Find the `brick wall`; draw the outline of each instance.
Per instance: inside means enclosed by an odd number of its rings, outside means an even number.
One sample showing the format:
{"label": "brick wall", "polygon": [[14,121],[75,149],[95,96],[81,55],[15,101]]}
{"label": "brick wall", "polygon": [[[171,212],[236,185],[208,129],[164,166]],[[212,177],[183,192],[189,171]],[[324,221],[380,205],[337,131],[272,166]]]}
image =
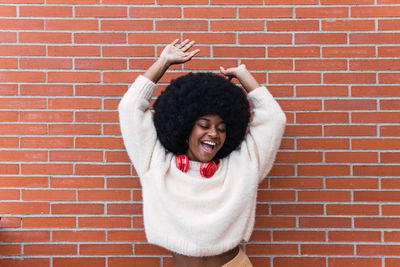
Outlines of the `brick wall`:
{"label": "brick wall", "polygon": [[153,62],[164,46],[175,38],[190,38],[196,40],[202,52],[183,67],[175,66],[161,80],[160,91],[173,78],[192,70],[217,70],[220,65],[230,67],[244,62],[261,83],[266,84],[287,114],[288,123],[275,166],[260,188],[255,230],[251,240],[244,248],[255,266],[287,267],[296,266],[330,267],[357,266],[400,266],[400,60],[400,0],[48,0],[0,0],[0,225],[0,266],[60,267],[67,266],[172,266],[172,259],[166,250],[146,243],[143,227],[140,184],[125,152],[119,129],[117,106],[128,85]]}

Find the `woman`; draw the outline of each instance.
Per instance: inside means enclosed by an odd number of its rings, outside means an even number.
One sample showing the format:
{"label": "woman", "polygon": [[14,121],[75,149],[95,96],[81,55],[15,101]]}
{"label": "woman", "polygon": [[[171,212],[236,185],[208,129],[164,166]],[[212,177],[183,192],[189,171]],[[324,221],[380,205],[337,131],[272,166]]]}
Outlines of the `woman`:
{"label": "woman", "polygon": [[[171,251],[176,266],[205,267],[252,266],[248,258],[238,246],[242,240],[248,241],[252,232],[255,218],[256,198],[258,185],[271,169],[283,133],[286,120],[284,113],[265,87],[261,87],[244,65],[227,69],[221,68],[221,72],[227,79],[215,74],[188,74],[173,81],[156,101],[154,121],[149,106],[156,84],[170,65],[188,62],[199,50],[189,51],[195,42],[186,40],[178,45],[179,40],[175,40],[164,49],[159,58],[143,75],[138,77],[123,98],[119,106],[121,130],[127,151],[140,178],[143,191],[143,211],[146,236],[149,242],[163,247]],[[249,119],[249,106],[246,96],[241,89],[230,82],[230,78],[237,78],[247,92],[247,96],[253,106],[253,119],[246,130]]]}

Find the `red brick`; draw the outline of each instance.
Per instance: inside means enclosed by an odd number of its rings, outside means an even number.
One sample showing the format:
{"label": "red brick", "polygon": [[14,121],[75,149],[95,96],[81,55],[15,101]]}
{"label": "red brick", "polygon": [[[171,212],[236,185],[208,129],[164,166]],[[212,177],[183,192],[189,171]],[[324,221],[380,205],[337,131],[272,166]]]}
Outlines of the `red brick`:
{"label": "red brick", "polygon": [[120,254],[127,255],[132,254],[132,245],[130,244],[80,244],[80,255],[122,255]]}
{"label": "red brick", "polygon": [[75,217],[45,217],[41,216],[43,217],[23,217],[22,222],[23,228],[72,228],[76,227],[76,225],[75,221],[76,221]]}
{"label": "red brick", "polygon": [[311,266],[316,267],[325,267],[326,265],[326,259],[321,257],[275,257],[273,261],[274,265],[274,266],[279,267],[291,266],[302,267],[307,267]]}
{"label": "red brick", "polygon": [[347,43],[347,34],[343,33],[295,33],[295,43],[298,44],[343,44]]}
{"label": "red brick", "polygon": [[116,20],[118,21],[112,20],[105,20],[101,21],[101,30],[104,31],[142,31],[146,30],[149,31],[153,30],[153,25],[152,21],[148,20]]}
{"label": "red brick", "polygon": [[344,176],[350,175],[350,166],[346,165],[324,165],[320,164],[322,165],[299,165],[298,168],[298,174],[301,176],[337,176],[346,175]]}
{"label": "red brick", "polygon": [[130,166],[128,165],[123,165],[115,164],[111,165],[95,164],[76,164],[75,167],[75,174],[80,175],[129,175],[130,173]]}
{"label": "red brick", "polygon": [[[75,120],[78,122],[118,122],[118,116],[117,112],[113,111],[105,112],[107,111],[97,112],[88,111],[86,112],[76,112],[75,115]],[[113,138],[109,138],[110,141]]]}
{"label": "red brick", "polygon": [[284,137],[285,136],[321,136],[322,134],[322,127],[319,125],[287,125],[285,129]]}
{"label": "red brick", "polygon": [[[400,259],[396,258],[386,258],[385,261],[385,266],[388,267],[395,267],[399,265],[400,263]],[[383,1],[385,0],[380,0]]]}
{"label": "red brick", "polygon": [[54,135],[99,135],[101,132],[101,128],[99,124],[90,124],[92,125],[84,124],[55,124],[53,125],[49,125],[49,134]]}
{"label": "red brick", "polygon": [[73,138],[65,137],[22,137],[20,143],[21,148],[64,148],[73,147]]}
{"label": "red brick", "polygon": [[141,266],[152,267],[156,267],[160,266],[160,260],[157,256],[157,258],[151,257],[131,257],[127,258],[121,257],[108,257],[108,266],[110,267],[131,266]]}
{"label": "red brick", "polygon": [[259,7],[255,8],[239,8],[239,18],[292,18],[292,8],[270,7]]}
{"label": "red brick", "polygon": [[308,138],[297,139],[297,148],[300,149],[348,149],[349,147],[349,139],[329,138],[322,139],[312,138],[308,139]]}
{"label": "red brick", "polygon": [[324,209],[323,205],[311,204],[288,204],[290,205],[284,204],[273,204],[275,205],[270,205],[272,206],[271,213],[273,215],[323,215],[324,213]]}
{"label": "red brick", "polygon": [[50,240],[50,232],[48,231],[23,231],[20,230],[16,231],[2,231],[2,242],[49,242]]}
{"label": "red brick", "polygon": [[298,249],[296,244],[277,244],[273,243],[275,244],[247,244],[246,249],[246,254],[249,255],[269,254],[273,254],[290,255],[297,254]]}
{"label": "red brick", "polygon": [[297,18],[339,18],[348,17],[348,8],[346,7],[297,7],[299,8],[295,8],[296,19]]}
{"label": "red brick", "polygon": [[84,228],[110,228],[131,227],[131,219],[128,217],[124,217],[118,216],[120,217],[105,216],[107,217],[79,217],[78,219],[78,223],[79,227]]}
{"label": "red brick", "polygon": [[51,207],[51,213],[54,214],[103,214],[104,212],[104,205],[102,204],[52,204]]}
{"label": "red brick", "polygon": [[400,100],[380,100],[380,109],[383,110],[399,110],[400,104]]}
{"label": "red brick", "polygon": [[370,122],[378,123],[376,122],[383,123],[395,123],[400,122],[399,112],[363,112],[357,113],[359,112],[354,112],[352,115],[352,122],[355,123],[372,123]]}
{"label": "red brick", "polygon": [[100,177],[72,177],[74,178],[68,177],[52,177],[50,180],[50,184],[52,188],[102,188],[104,185],[104,178]]}
{"label": "red brick", "polygon": [[327,125],[325,126],[324,127],[324,135],[327,136],[376,136],[377,132],[377,127],[372,125],[356,125],[358,126],[352,125]]}
{"label": "red brick", "polygon": [[46,174],[52,175],[61,174],[72,174],[73,170],[73,165],[71,164],[21,164],[21,173],[24,174],[33,174],[37,175]]}
{"label": "red brick", "polygon": [[379,181],[375,178],[359,178],[356,177],[352,178],[330,178],[326,179],[326,186],[327,188],[348,189],[352,188],[359,189],[363,189],[367,188],[372,189],[376,188],[375,189],[379,187]]}
{"label": "red brick", "polygon": [[321,81],[321,75],[318,73],[270,73],[268,74],[269,78],[269,83],[278,84],[287,84],[312,83],[320,83]]}
{"label": "red brick", "polygon": [[53,267],[61,267],[78,266],[82,266],[101,267],[105,267],[106,265],[106,259],[104,258],[98,257],[94,258],[86,257],[82,257],[74,258],[76,257],[67,258],[63,258],[53,257]]}
{"label": "red brick", "polygon": [[379,214],[379,206],[377,205],[367,205],[347,204],[328,204],[326,208],[326,214],[329,215],[374,215],[378,216]]}
{"label": "red brick", "polygon": [[71,83],[77,83],[75,82],[84,83],[93,83],[100,82],[100,73],[96,72],[82,72],[72,71],[70,72],[48,72],[48,82],[55,83],[64,83],[62,82]]}
{"label": "red brick", "polygon": [[314,46],[310,47],[306,47],[302,46],[300,47],[269,47],[268,50],[268,57],[287,57],[291,58],[294,57],[320,57],[319,48]]}
{"label": "red brick", "polygon": [[0,151],[0,160],[3,161],[46,161],[47,159],[47,152],[45,151],[31,151],[27,150],[21,151],[16,151],[9,150],[5,151]]}
{"label": "red brick", "polygon": [[24,247],[24,255],[44,255],[42,254],[51,255],[75,255],[77,252],[77,247],[76,245],[68,244],[25,244]]}
{"label": "red brick", "polygon": [[330,202],[334,201],[336,202],[345,201],[349,201],[350,199],[350,192],[342,191],[301,191],[299,192],[298,193],[298,200],[301,201],[307,201],[318,202],[316,201]]}
{"label": "red brick", "polygon": [[400,39],[400,38],[397,34],[391,33],[383,33],[379,32],[381,33],[350,33],[350,44],[394,44],[399,43]]}
{"label": "red brick", "polygon": [[280,189],[285,188],[289,189],[290,188],[304,188],[302,189],[322,188],[322,179],[318,178],[314,178],[302,177],[302,179],[292,178],[270,178],[271,188]]}
{"label": "red brick", "polygon": [[98,46],[53,46],[49,45],[48,48],[48,55],[51,56],[64,56],[62,57],[70,56],[79,57],[77,56],[82,56],[86,57],[91,56],[100,56],[100,47]]}
{"label": "red brick", "polygon": [[40,19],[0,19],[0,29],[5,30],[44,30],[44,21]]}
{"label": "red brick", "polygon": [[72,122],[73,120],[73,114],[72,112],[68,112],[60,111],[62,112],[52,111],[37,111],[33,112],[31,111],[27,112],[23,111],[24,112],[20,112],[20,121],[27,122]]}
{"label": "red brick", "polygon": [[76,200],[75,193],[75,191],[71,190],[22,190],[22,200],[42,200],[57,201],[61,201]]}
{"label": "red brick", "polygon": [[43,202],[4,202],[0,203],[0,212],[4,214],[48,214],[50,209],[49,203]]}
{"label": "red brick", "polygon": [[5,259],[0,259],[0,265],[6,267],[28,267],[32,266],[39,267],[46,267],[50,266],[50,259],[48,258],[3,258]]}
{"label": "red brick", "polygon": [[108,204],[107,207],[107,213],[110,214],[128,214],[130,215],[135,214],[137,215],[142,213],[142,205],[140,204]]}
{"label": "red brick", "polygon": [[126,34],[124,33],[106,33],[102,32],[104,33],[75,33],[74,35],[74,39],[75,43],[81,43],[92,44],[97,43],[101,44],[126,43]]}
{"label": "red brick", "polygon": [[127,231],[117,230],[110,230],[112,231],[108,231],[108,241],[114,241],[112,242],[120,241],[124,241],[133,242],[142,241],[142,242],[146,241],[146,237],[144,231],[142,230],[131,230]]}
{"label": "red brick", "polygon": [[346,70],[347,68],[347,61],[345,60],[335,60],[337,59],[331,60],[332,59],[326,60],[315,59],[311,60],[296,60],[295,63],[295,69],[298,70]]}
{"label": "red brick", "polygon": [[305,5],[318,4],[318,1],[316,0],[264,0],[265,4],[274,5]]}
{"label": "red brick", "polygon": [[[348,96],[348,90],[347,86],[324,85],[312,85],[308,86],[304,85],[298,85],[300,86],[296,86],[296,96]],[[315,61],[318,62],[319,60]]]}
{"label": "red brick", "polygon": [[[239,43],[242,44],[266,44],[264,43],[273,44],[291,44],[292,42],[292,35],[287,33],[256,33],[258,34],[250,33],[252,34],[246,33],[239,33]],[[267,49],[273,49],[276,47],[270,47]],[[286,58],[286,54],[283,53],[285,56]],[[293,49],[295,48],[291,48],[289,49]],[[312,51],[315,52],[317,51]]]}
{"label": "red brick", "polygon": [[368,60],[350,60],[350,69],[353,70],[398,70],[400,69],[400,65],[397,60],[385,59],[370,59]]}
{"label": "red brick", "polygon": [[378,153],[374,152],[326,152],[325,157],[325,161],[328,163],[333,162],[331,163],[338,162],[354,162],[352,163],[358,162],[362,162],[377,163],[378,161]]}
{"label": "red brick", "polygon": [[347,231],[329,231],[328,234],[328,238],[330,242],[381,242],[381,233],[378,231],[356,231],[350,230],[352,231],[345,230]]}
{"label": "red brick", "polygon": [[321,22],[321,27],[323,31],[374,31],[375,29],[375,21],[373,20],[326,20]]}
{"label": "red brick", "polygon": [[221,20],[219,21],[210,21],[210,30],[213,31],[263,31],[264,29],[264,23],[263,21],[255,20]]}
{"label": "red brick", "polygon": [[19,9],[19,16],[24,17],[72,17],[72,7],[68,6],[52,6],[40,5],[38,6],[20,6]]}
{"label": "red brick", "polygon": [[305,242],[303,241],[316,242],[321,242],[325,241],[325,233],[322,231],[310,231],[297,230],[293,231],[274,231],[273,234],[273,240],[276,241],[298,241]]}
{"label": "red brick", "polygon": [[351,218],[339,217],[317,217],[313,216],[315,217],[300,217],[299,220],[299,226],[303,228],[350,228],[351,226]]}
{"label": "red brick", "polygon": [[398,17],[398,15],[400,11],[400,7],[396,6],[375,6],[361,7],[357,7],[353,6],[352,8],[351,6],[351,16],[354,17],[374,17],[372,18],[379,17]]}
{"label": "red brick", "polygon": [[257,5],[262,4],[262,1],[260,0],[224,0],[211,0],[211,4],[216,5]]}
{"label": "red brick", "polygon": [[84,17],[105,18],[116,18],[127,17],[127,15],[128,11],[126,7],[122,6],[76,6],[75,9],[75,16],[78,17]]}
{"label": "red brick", "polygon": [[[235,8],[215,7],[187,7],[183,9],[183,17],[186,18],[235,18],[236,16],[236,10]],[[180,9],[179,12],[175,12],[175,17],[180,17]],[[165,17],[164,12],[163,12],[161,17]]]}
{"label": "red brick", "polygon": [[19,35],[19,42],[24,43],[71,43],[72,39],[71,33],[59,32],[20,32]]}
{"label": "red brick", "polygon": [[311,255],[353,255],[354,253],[354,247],[353,245],[341,244],[302,244],[300,249],[302,254]]}
{"label": "red brick", "polygon": [[396,46],[381,46],[383,47],[378,47],[378,56],[381,57],[396,57],[400,55],[400,47]]}
{"label": "red brick", "polygon": [[400,153],[398,152],[381,152],[381,162],[384,163],[395,163],[400,162]]}
{"label": "red brick", "polygon": [[48,185],[48,178],[46,177],[17,177],[9,176],[7,177],[1,177],[0,182],[0,187],[47,187]]}
{"label": "red brick", "polygon": [[[15,17],[17,14],[17,7],[15,6],[10,6],[2,5],[2,9],[0,11],[0,16],[5,17]],[[11,3],[8,1],[6,2],[2,2],[5,3]]]}
{"label": "red brick", "polygon": [[208,28],[208,24],[206,20],[158,20],[160,21],[156,21],[155,26],[157,31],[206,31]]}
{"label": "red brick", "polygon": [[98,21],[93,19],[93,20],[76,19],[72,20],[53,19],[48,19],[50,20],[46,20],[46,30],[58,30],[79,31],[95,31],[99,30]]}
{"label": "red brick", "polygon": [[332,84],[337,84],[342,83],[346,84],[351,83],[351,84],[358,83],[376,83],[376,74],[374,73],[358,73],[354,72],[350,73],[325,73],[323,76],[323,80],[325,83]]}
{"label": "red brick", "polygon": [[357,255],[377,255],[394,256],[398,256],[400,253],[400,246],[396,245],[377,245],[373,244],[375,245],[357,245]]}
{"label": "red brick", "polygon": [[327,47],[322,47],[322,56],[325,57],[343,58],[354,57],[374,57],[375,55],[375,47],[369,46],[358,46],[338,47],[331,46]]}
{"label": "red brick", "polygon": [[345,258],[333,257],[328,259],[328,261],[329,267],[340,267],[344,266],[363,267],[380,267],[381,265],[382,260],[379,258],[359,258],[361,257],[353,258]]}

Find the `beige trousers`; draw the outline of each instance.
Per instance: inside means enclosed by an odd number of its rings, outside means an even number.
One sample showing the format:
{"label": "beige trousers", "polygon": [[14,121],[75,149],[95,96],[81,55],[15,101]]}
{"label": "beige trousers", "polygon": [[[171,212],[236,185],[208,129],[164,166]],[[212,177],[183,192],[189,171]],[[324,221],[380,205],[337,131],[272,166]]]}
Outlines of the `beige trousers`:
{"label": "beige trousers", "polygon": [[230,261],[222,266],[220,267],[253,267],[247,255],[242,251],[241,247],[239,247],[239,251],[237,255]]}

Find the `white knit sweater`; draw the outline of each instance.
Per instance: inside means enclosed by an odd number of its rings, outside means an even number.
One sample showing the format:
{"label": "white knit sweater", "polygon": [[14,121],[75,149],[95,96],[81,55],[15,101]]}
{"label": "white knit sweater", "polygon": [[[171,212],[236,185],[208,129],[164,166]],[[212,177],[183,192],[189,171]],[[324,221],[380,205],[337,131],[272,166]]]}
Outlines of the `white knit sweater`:
{"label": "white knit sweater", "polygon": [[149,101],[156,87],[154,83],[143,76],[139,76],[124,96],[119,105],[120,122],[123,139],[128,153],[140,178],[143,191],[143,208],[145,231],[149,242],[163,247],[173,252],[189,256],[208,256],[220,254],[235,247],[243,240],[247,241],[250,237],[254,226],[257,190],[258,185],[271,169],[276,154],[283,134],[286,118],[280,107],[265,87],[258,88],[248,94],[248,98],[252,101],[254,114],[247,134],[239,149],[234,151],[227,157],[222,159],[219,168],[211,178],[203,178],[199,172],[200,162],[189,161],[189,172],[185,173],[176,168],[175,155],[166,151],[157,138],[156,132],[149,107]]}

